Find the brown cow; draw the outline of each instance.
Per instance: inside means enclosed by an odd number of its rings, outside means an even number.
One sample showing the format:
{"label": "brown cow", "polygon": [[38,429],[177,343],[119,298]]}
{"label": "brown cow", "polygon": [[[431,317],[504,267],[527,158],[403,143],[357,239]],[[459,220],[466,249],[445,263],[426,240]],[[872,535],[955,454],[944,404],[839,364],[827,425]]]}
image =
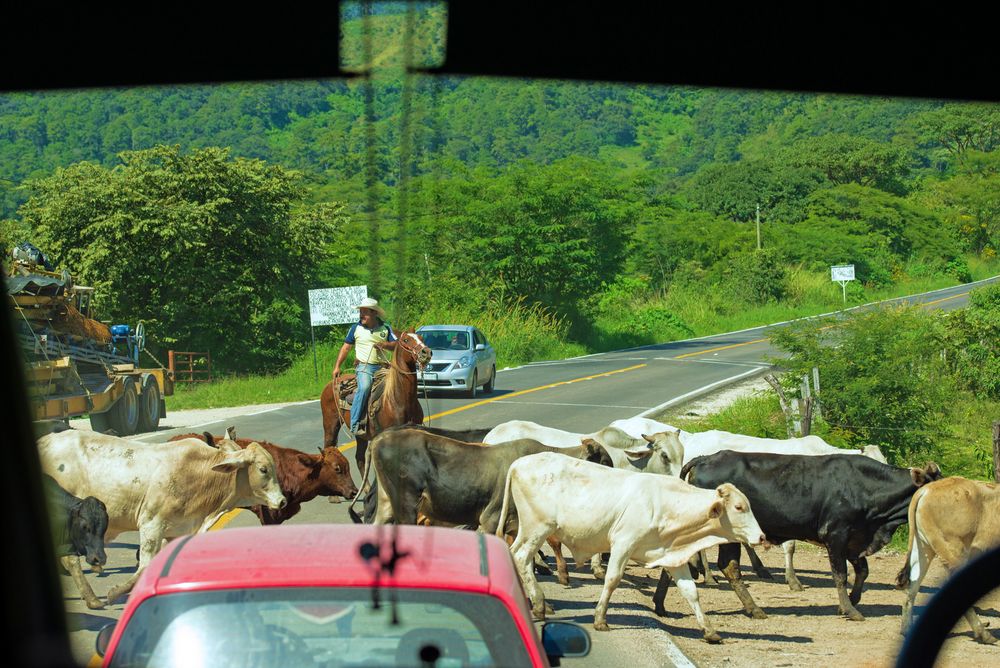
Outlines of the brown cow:
{"label": "brown cow", "polygon": [[[357,489],[351,477],[348,461],[337,447],[320,448],[319,454],[305,453],[295,449],[282,447],[265,441],[233,437],[233,432],[231,427],[227,433],[241,448],[252,442],[257,442],[269,452],[275,461],[275,471],[279,485],[287,501],[287,506],[276,511],[258,504],[247,509],[256,514],[263,525],[280,524],[298,513],[302,504],[320,496],[340,496],[352,499],[357,493]],[[198,438],[211,444],[225,437],[207,434],[188,434],[172,437],[171,441],[187,438]]]}
{"label": "brown cow", "polygon": [[[912,619],[912,608],[915,597],[932,561],[937,555],[950,574],[970,559],[1000,544],[1000,486],[955,476],[932,482],[918,489],[910,501],[908,512],[910,535],[906,561],[896,580],[897,588],[908,588],[907,599],[903,605],[901,633],[906,633]],[[970,608],[964,615],[973,630],[975,641],[992,645],[998,641],[983,625],[974,608]]]}

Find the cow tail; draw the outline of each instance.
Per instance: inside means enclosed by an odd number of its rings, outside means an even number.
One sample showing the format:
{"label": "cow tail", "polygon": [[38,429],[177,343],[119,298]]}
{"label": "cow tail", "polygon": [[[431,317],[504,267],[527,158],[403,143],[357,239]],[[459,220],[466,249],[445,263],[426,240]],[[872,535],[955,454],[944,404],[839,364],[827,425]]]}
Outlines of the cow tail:
{"label": "cow tail", "polygon": [[506,522],[509,507],[513,465],[508,469],[505,480],[503,500],[499,518],[496,534],[499,538],[504,538]]}
{"label": "cow tail", "polygon": [[679,475],[680,479],[687,481],[687,476],[691,469],[698,465],[702,460],[706,459],[706,456],[702,456],[696,457],[685,464],[682,468]]}
{"label": "cow tail", "polygon": [[374,443],[369,443],[365,453],[365,465],[362,477],[362,484],[359,488],[354,498],[348,508],[348,512],[352,519],[356,523],[361,523],[360,518],[353,509],[354,506],[362,496],[368,493],[370,489],[368,482],[368,478],[371,466],[371,460]]}
{"label": "cow tail", "polygon": [[908,547],[903,566],[895,579],[895,584],[898,589],[906,589],[910,584],[910,561],[912,552],[914,548],[915,535],[917,531],[916,520],[916,512],[917,506],[923,495],[922,488],[917,490],[908,508],[908,528],[909,532]]}

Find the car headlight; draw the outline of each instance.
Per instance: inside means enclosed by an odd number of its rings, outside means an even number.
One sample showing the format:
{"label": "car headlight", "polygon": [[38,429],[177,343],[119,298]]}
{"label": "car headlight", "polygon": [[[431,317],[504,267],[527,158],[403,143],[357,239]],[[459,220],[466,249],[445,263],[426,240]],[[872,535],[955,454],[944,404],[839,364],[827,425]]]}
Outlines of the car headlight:
{"label": "car headlight", "polygon": [[456,368],[467,368],[471,367],[474,363],[475,359],[473,355],[465,355],[461,357],[456,365]]}

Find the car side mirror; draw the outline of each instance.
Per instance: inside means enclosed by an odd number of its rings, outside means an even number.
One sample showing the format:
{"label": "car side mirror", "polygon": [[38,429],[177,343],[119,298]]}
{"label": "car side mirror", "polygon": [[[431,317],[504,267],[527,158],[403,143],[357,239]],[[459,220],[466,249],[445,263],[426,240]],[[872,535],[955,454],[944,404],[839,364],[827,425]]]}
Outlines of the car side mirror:
{"label": "car side mirror", "polygon": [[95,650],[99,657],[104,657],[110,644],[116,625],[117,624],[113,622],[103,626],[98,632],[95,642]]}
{"label": "car side mirror", "polygon": [[559,665],[558,658],[576,658],[588,656],[591,648],[591,639],[588,632],[582,627],[573,623],[558,621],[544,623],[541,630],[542,641],[547,656],[553,666]]}
{"label": "car side mirror", "polygon": [[481,344],[476,344],[475,349],[475,351],[482,351],[486,349],[486,347],[484,344],[480,343]]}

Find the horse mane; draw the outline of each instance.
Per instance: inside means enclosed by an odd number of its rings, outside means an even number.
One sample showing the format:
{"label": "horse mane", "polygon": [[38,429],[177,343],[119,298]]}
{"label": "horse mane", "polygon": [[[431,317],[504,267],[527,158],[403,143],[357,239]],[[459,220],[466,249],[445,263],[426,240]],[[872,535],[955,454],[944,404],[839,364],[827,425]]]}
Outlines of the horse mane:
{"label": "horse mane", "polygon": [[395,397],[401,376],[401,374],[414,374],[403,361],[402,356],[401,343],[404,336],[414,333],[414,330],[405,330],[398,333],[394,331],[393,333],[397,340],[397,344],[390,361],[390,372],[386,374],[384,393],[384,397]]}

